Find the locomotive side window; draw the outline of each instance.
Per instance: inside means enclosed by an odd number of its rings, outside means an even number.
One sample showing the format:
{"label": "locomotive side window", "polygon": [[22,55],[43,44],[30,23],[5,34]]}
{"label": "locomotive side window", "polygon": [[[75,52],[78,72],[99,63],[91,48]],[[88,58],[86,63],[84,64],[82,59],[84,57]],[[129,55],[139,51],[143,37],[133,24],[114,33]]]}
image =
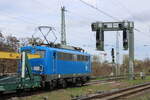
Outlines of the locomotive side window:
{"label": "locomotive side window", "polygon": [[73,56],[73,60],[76,61],[77,61],[77,55],[74,54]]}
{"label": "locomotive side window", "polygon": [[85,56],[85,60],[88,61],[89,59],[89,57],[87,56]]}
{"label": "locomotive side window", "polygon": [[80,61],[81,58],[80,57],[82,56],[78,55],[77,56],[77,61]]}
{"label": "locomotive side window", "polygon": [[88,61],[88,56],[83,55],[79,55],[67,53],[58,52],[57,55],[59,60],[73,61]]}
{"label": "locomotive side window", "polygon": [[40,55],[42,59],[43,57],[44,59],[45,54],[45,51],[41,50],[38,50],[34,53]]}
{"label": "locomotive side window", "polygon": [[88,56],[82,55],[77,55],[77,60],[80,61],[88,61]]}

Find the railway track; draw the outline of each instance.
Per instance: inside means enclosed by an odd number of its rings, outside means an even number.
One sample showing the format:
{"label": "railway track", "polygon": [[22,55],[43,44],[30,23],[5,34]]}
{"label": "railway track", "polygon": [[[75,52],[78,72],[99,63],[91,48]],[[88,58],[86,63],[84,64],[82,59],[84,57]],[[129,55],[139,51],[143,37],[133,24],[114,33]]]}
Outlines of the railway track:
{"label": "railway track", "polygon": [[84,96],[83,96],[72,98],[72,100],[115,100],[119,99],[120,100],[120,98],[125,98],[129,96],[134,95],[143,91],[149,90],[150,88],[150,82],[148,83],[146,83],[138,85],[132,86],[130,87],[117,90],[113,90],[108,92],[99,93],[91,94]]}
{"label": "railway track", "polygon": [[[19,93],[17,92],[4,94],[0,96],[0,100],[7,100],[14,97],[24,97],[33,95],[37,95],[43,93],[49,92],[50,91],[46,91],[42,89],[36,89],[35,91],[29,90],[30,91],[25,91],[21,93]],[[125,79],[125,77],[112,77],[108,78],[105,78],[101,80],[93,80],[83,85],[86,86],[96,84],[102,84],[114,81],[119,81],[117,80]],[[79,100],[77,99],[76,99],[74,100]]]}
{"label": "railway track", "polygon": [[[0,94],[0,100],[13,100],[13,98],[20,98],[21,96],[21,98],[24,97],[35,95],[38,95],[44,93],[51,92],[49,91],[44,90],[41,88],[33,90],[17,91],[13,91],[8,93],[2,94]],[[20,100],[21,99],[19,99],[19,100]]]}
{"label": "railway track", "polygon": [[92,80],[84,85],[89,85],[96,84],[105,83],[109,82],[116,81],[124,79],[128,78],[127,77],[121,76],[117,77],[115,77],[105,78],[101,80]]}
{"label": "railway track", "polygon": [[[14,97],[24,97],[33,95],[37,95],[43,93],[50,92],[42,89],[36,89],[35,91],[31,90],[22,92],[21,90],[21,93],[16,92],[16,91],[9,93],[1,94],[0,96],[0,100],[8,100]],[[106,83],[111,82],[111,81],[123,79],[123,77],[112,77],[114,78],[110,77],[112,78],[106,78],[102,80],[93,80],[83,85],[86,86],[95,84]]]}

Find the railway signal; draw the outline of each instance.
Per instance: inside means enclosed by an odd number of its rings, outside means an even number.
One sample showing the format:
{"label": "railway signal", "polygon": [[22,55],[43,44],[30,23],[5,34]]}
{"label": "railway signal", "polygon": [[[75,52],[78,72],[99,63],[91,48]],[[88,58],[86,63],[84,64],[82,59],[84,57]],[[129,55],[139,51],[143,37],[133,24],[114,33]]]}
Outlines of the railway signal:
{"label": "railway signal", "polygon": [[111,52],[112,60],[113,64],[115,62],[114,59],[115,58],[114,53],[114,48],[112,48]]}
{"label": "railway signal", "polygon": [[124,50],[127,50],[128,48],[128,41],[127,30],[125,29],[123,29],[123,46]]}
{"label": "railway signal", "polygon": [[128,36],[131,31],[129,30],[133,30],[134,26],[134,23],[132,22],[125,21],[121,22],[95,22],[91,24],[92,31],[96,31],[96,46],[97,50],[103,51],[104,49],[104,31],[123,31],[123,44],[124,50],[127,50],[128,48]]}
{"label": "railway signal", "polygon": [[96,46],[97,50],[104,51],[104,31],[123,31],[123,46],[124,50],[128,50],[129,47],[129,73],[130,79],[133,79],[134,77],[134,71],[133,67],[134,57],[134,31],[133,33],[134,27],[134,22],[127,21],[123,21],[121,22],[95,22],[91,24],[92,31],[96,31]]}
{"label": "railway signal", "polygon": [[[101,50],[104,51],[104,32],[102,32],[102,31],[100,32],[100,30],[98,30],[96,31],[96,47],[98,50]],[[101,34],[100,33],[101,33]]]}

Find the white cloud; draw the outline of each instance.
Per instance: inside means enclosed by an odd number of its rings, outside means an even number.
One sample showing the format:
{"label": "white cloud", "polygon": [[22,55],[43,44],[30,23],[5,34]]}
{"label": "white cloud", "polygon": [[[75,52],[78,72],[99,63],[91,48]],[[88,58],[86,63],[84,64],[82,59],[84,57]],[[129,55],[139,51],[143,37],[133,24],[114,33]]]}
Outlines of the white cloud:
{"label": "white cloud", "polygon": [[[95,45],[95,38],[94,34],[91,30],[90,26],[91,22],[100,21],[115,21],[110,18],[95,10],[89,7],[78,0],[0,0],[0,28],[3,32],[8,33],[14,35],[18,37],[30,37],[36,27],[40,25],[49,25],[57,28],[57,34],[56,34],[60,39],[60,33],[58,33],[59,30],[60,32],[60,2],[58,1],[62,1],[61,5],[62,4],[65,5],[67,10],[68,10],[66,13],[67,41],[70,45],[74,45],[84,47],[83,45],[87,46],[91,47],[91,51],[93,52]],[[132,16],[138,17],[143,20],[138,20],[134,18],[128,17],[132,15],[123,7],[117,3],[117,0],[83,0],[84,1],[88,3],[98,7],[102,10],[118,18],[123,20],[125,18],[135,21],[135,26],[146,32],[148,32],[144,34],[148,34],[149,29],[146,24],[149,24],[150,19],[149,18],[149,13],[148,13],[150,8],[149,4],[150,2],[147,0],[138,1],[136,0],[118,0],[119,1],[125,5],[132,12],[134,12]],[[135,31],[135,46],[138,47],[138,46],[146,43],[150,44],[148,41],[149,41],[149,37],[140,34]],[[115,37],[114,35],[113,37],[111,32],[107,33],[106,34],[105,44],[109,44],[111,43],[114,44]],[[37,36],[40,36],[40,33],[38,33]],[[106,52],[110,52],[109,50]],[[141,38],[141,41],[137,41],[140,40]],[[51,37],[48,38],[51,39]],[[139,50],[136,51],[139,52]]]}

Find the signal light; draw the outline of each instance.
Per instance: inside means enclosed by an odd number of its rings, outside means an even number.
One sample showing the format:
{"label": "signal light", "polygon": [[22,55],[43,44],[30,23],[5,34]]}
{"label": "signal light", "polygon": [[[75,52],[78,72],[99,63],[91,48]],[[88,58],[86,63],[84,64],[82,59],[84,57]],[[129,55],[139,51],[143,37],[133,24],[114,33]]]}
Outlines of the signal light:
{"label": "signal light", "polygon": [[113,47],[111,51],[111,55],[114,59],[114,48]]}
{"label": "signal light", "polygon": [[112,48],[111,53],[112,58],[112,62],[114,62],[114,57],[115,59],[114,52],[114,48]]}
{"label": "signal light", "polygon": [[128,48],[128,41],[127,30],[125,28],[123,31],[123,46],[124,50],[127,50]]}
{"label": "signal light", "polygon": [[96,46],[97,50],[104,51],[104,31],[97,30],[96,33]]}
{"label": "signal light", "polygon": [[123,25],[121,23],[118,25],[121,30],[123,27]]}

